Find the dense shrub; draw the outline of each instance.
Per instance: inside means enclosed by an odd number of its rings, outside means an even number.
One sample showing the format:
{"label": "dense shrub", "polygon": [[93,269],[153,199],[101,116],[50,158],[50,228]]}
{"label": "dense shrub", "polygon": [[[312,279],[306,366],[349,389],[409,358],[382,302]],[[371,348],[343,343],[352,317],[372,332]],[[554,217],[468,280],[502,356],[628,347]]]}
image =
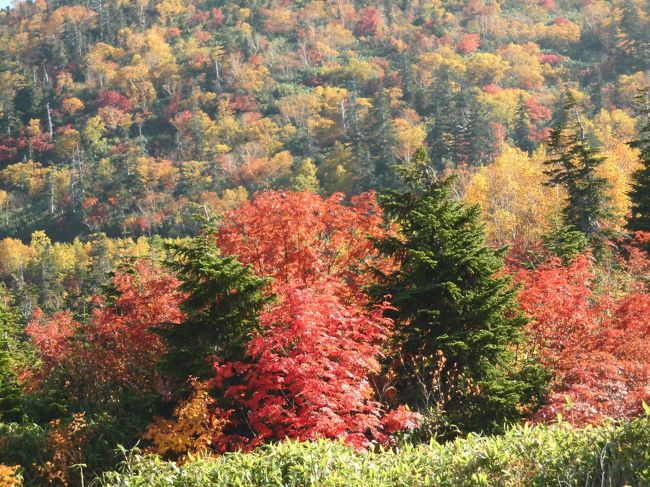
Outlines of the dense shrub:
{"label": "dense shrub", "polygon": [[444,444],[435,443],[413,446],[408,444],[396,449],[360,454],[340,443],[325,441],[306,443],[289,442],[265,446],[251,453],[230,453],[214,459],[204,458],[194,460],[181,467],[154,457],[144,457],[134,452],[129,452],[120,472],[110,472],[94,482],[101,486],[233,486],[254,485],[277,486],[508,486],[597,486],[650,485],[650,418],[646,416],[621,426],[607,425],[597,428],[575,429],[564,423],[547,426],[516,426],[501,436],[485,436],[473,435]]}

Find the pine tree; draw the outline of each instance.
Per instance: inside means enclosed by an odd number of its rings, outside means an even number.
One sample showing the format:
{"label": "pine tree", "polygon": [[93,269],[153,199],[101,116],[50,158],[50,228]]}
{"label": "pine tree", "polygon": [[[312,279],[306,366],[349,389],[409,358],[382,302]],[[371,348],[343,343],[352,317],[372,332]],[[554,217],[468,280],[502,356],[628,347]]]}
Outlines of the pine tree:
{"label": "pine tree", "polygon": [[588,236],[593,237],[600,233],[601,223],[608,215],[607,191],[609,184],[607,180],[597,175],[598,168],[604,161],[598,150],[590,146],[587,140],[585,131],[578,108],[578,104],[572,93],[568,92],[558,120],[551,133],[548,145],[550,158],[544,163],[550,168],[546,170],[550,186],[565,186],[569,198],[563,212],[565,224],[574,227]]}
{"label": "pine tree", "polygon": [[186,315],[182,324],[168,324],[156,330],[167,343],[167,351],[161,362],[161,370],[169,376],[184,379],[190,376],[205,378],[211,377],[211,366],[208,362],[209,357],[225,361],[240,360],[243,356],[244,348],[249,336],[258,326],[258,313],[271,298],[263,291],[269,279],[256,276],[251,267],[243,265],[233,257],[222,255],[216,244],[214,226],[210,223],[204,227],[201,235],[186,244],[171,244],[169,248],[175,257],[167,264],[182,282],[179,289],[188,295],[180,307]]}
{"label": "pine tree", "polygon": [[397,158],[396,155],[397,138],[393,122],[390,105],[390,100],[386,90],[381,90],[376,97],[374,105],[368,116],[369,120],[367,132],[368,136],[367,144],[372,159],[375,172],[376,187],[395,187],[395,179],[392,167]]}
{"label": "pine tree", "polygon": [[[389,191],[380,196],[380,203],[385,212],[400,229],[400,235],[377,240],[378,250],[397,259],[400,268],[388,274],[378,272],[380,283],[371,290],[377,300],[389,295],[396,309],[393,314],[396,324],[394,339],[396,361],[400,362],[398,388],[406,401],[417,407],[423,406],[420,388],[423,376],[427,380],[434,374],[441,351],[446,360],[446,373],[455,368],[472,384],[478,385],[481,394],[456,397],[447,413],[456,424],[466,429],[485,428],[517,415],[516,408],[525,395],[524,387],[508,374],[507,369],[514,362],[508,348],[520,340],[519,330],[527,322],[517,311],[514,287],[503,272],[502,254],[486,245],[484,229],[479,222],[479,208],[474,206],[469,207],[452,198],[454,177],[438,180],[434,175],[424,150],[420,148],[410,163],[400,168],[404,181],[411,189],[405,192]],[[447,395],[453,384],[444,384],[442,394]]]}
{"label": "pine tree", "polygon": [[641,167],[632,174],[632,187],[629,194],[631,201],[631,215],[627,225],[629,230],[635,232],[650,232],[650,89],[644,92],[639,94],[638,99],[643,119],[643,124],[640,131],[638,140],[634,141],[632,145],[640,149]]}
{"label": "pine tree", "polygon": [[535,147],[533,143],[530,139],[530,133],[529,126],[530,122],[523,96],[521,96],[519,102],[517,110],[517,120],[513,136],[513,140],[518,148],[530,154],[532,153]]}
{"label": "pine tree", "polygon": [[5,288],[0,288],[0,421],[5,422],[21,420],[21,392],[16,373],[16,365],[24,355],[19,339],[20,331],[18,323],[19,315],[16,309],[11,306]]}

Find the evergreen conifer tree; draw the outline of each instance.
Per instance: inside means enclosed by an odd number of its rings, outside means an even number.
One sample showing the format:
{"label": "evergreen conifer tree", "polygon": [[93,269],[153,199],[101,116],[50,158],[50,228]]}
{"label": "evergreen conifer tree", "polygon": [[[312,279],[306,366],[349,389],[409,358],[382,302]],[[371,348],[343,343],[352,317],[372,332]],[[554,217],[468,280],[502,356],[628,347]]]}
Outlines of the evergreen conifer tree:
{"label": "evergreen conifer tree", "polygon": [[[468,394],[452,399],[451,409],[446,411],[450,420],[464,429],[488,429],[492,425],[517,416],[516,408],[526,396],[525,386],[514,378],[514,364],[510,347],[520,340],[520,329],[527,321],[517,311],[514,289],[508,276],[503,273],[502,254],[486,245],[484,229],[479,222],[479,207],[465,205],[452,197],[454,178],[436,179],[424,150],[420,148],[410,163],[399,168],[405,183],[411,188],[405,192],[387,191],[379,197],[385,213],[399,227],[399,235],[377,241],[378,250],[397,259],[398,269],[387,274],[378,271],[380,283],[370,291],[378,300],[389,294],[395,308],[394,360],[399,364],[397,386],[404,400],[416,407],[427,406],[422,399],[421,385],[432,377],[439,365],[439,352],[447,361],[441,378],[454,369],[481,392],[477,394]],[[443,384],[441,394],[448,395],[453,384]]]}
{"label": "evergreen conifer tree", "polygon": [[178,289],[188,294],[180,308],[187,314],[183,323],[163,325],[156,330],[166,342],[168,350],[161,361],[161,369],[167,376],[185,379],[190,376],[206,378],[211,376],[211,365],[207,359],[212,356],[225,361],[241,359],[249,335],[257,328],[259,311],[271,299],[264,290],[269,278],[257,277],[251,267],[240,263],[234,257],[222,255],[216,244],[214,235],[216,231],[212,223],[207,223],[200,235],[188,243],[172,244],[169,247],[175,257],[167,264],[182,282]]}
{"label": "evergreen conifer tree", "polygon": [[631,216],[628,222],[628,229],[634,232],[650,232],[650,89],[638,95],[639,102],[643,119],[639,137],[632,145],[640,149],[641,167],[632,174],[632,187],[629,195],[631,200]]}
{"label": "evergreen conifer tree", "polygon": [[532,153],[535,147],[529,136],[530,135],[529,126],[530,122],[523,97],[521,95],[517,110],[517,119],[513,136],[513,140],[518,148],[530,154]]}
{"label": "evergreen conifer tree", "polygon": [[453,139],[452,134],[454,126],[457,122],[456,115],[456,103],[458,87],[451,79],[450,75],[446,70],[442,70],[435,83],[432,83],[432,87],[429,96],[429,110],[430,116],[428,125],[427,142],[430,149],[430,156],[436,168],[444,168],[451,164],[450,160],[452,151]]}
{"label": "evergreen conifer tree", "polygon": [[367,133],[368,135],[367,145],[374,163],[375,177],[377,187],[395,187],[395,181],[394,174],[392,167],[396,158],[396,153],[397,139],[390,107],[390,100],[386,90],[381,90],[375,100],[375,104],[369,114],[369,120]]}
{"label": "evergreen conifer tree", "polygon": [[568,92],[559,118],[551,133],[548,145],[550,157],[545,163],[548,167],[546,173],[550,178],[548,184],[552,186],[564,186],[567,191],[568,199],[563,212],[565,224],[574,227],[588,236],[593,237],[600,232],[602,222],[608,215],[607,191],[609,184],[606,179],[597,175],[597,170],[604,160],[600,153],[588,143],[585,131],[578,108],[578,104],[572,93]]}
{"label": "evergreen conifer tree", "polygon": [[20,330],[18,322],[19,316],[17,310],[10,305],[8,296],[4,288],[0,288],[0,422],[19,421],[21,417],[22,409],[21,391],[16,374],[16,365],[24,355],[20,342]]}

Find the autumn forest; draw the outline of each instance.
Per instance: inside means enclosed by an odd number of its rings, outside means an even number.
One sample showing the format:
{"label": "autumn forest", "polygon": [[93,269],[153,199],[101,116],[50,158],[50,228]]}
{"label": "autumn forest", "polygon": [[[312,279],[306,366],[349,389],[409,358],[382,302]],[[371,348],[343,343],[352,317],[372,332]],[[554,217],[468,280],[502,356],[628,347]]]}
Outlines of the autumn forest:
{"label": "autumn forest", "polygon": [[650,1],[644,0],[240,0],[16,0],[0,11],[0,486],[550,486],[650,486]]}

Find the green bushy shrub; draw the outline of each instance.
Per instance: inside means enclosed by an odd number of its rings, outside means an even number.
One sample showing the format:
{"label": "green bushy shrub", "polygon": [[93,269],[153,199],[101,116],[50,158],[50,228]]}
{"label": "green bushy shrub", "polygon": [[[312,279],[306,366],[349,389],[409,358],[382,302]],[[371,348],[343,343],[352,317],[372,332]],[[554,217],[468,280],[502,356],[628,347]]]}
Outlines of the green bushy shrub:
{"label": "green bushy shrub", "polygon": [[473,435],[443,444],[432,442],[427,445],[403,445],[398,448],[367,453],[358,453],[340,443],[325,441],[305,443],[288,442],[263,447],[251,453],[232,453],[216,458],[197,458],[181,466],[149,456],[142,456],[137,452],[127,452],[120,472],[110,472],[95,481],[96,485],[108,487],[163,486],[342,486],[412,487],[417,486],[593,486],[650,485],[650,418],[645,417],[621,426],[608,425],[597,428],[574,429],[564,424],[549,426],[516,426],[500,436]]}

